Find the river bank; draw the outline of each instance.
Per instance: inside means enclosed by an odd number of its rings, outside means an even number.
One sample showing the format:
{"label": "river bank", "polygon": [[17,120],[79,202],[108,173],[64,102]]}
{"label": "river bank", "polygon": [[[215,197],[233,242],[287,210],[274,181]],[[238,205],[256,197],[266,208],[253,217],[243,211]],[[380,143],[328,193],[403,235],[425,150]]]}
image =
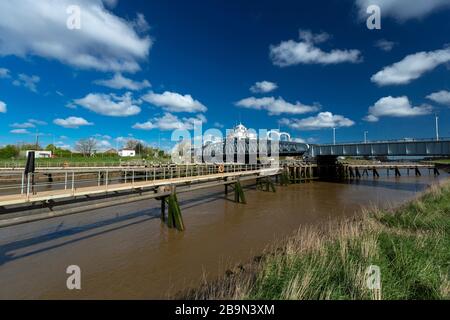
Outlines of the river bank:
{"label": "river bank", "polygon": [[[374,207],[360,216],[316,227],[300,228],[296,234],[268,248],[262,256],[256,257],[252,263],[241,265],[227,271],[223,277],[213,282],[206,282],[199,288],[180,294],[177,298],[198,299],[370,299],[450,299],[450,293],[450,195],[450,182],[446,181],[438,185],[434,185],[424,192],[420,196],[396,209],[387,210]],[[366,271],[369,266],[378,266],[381,272],[381,291],[368,290]]]}

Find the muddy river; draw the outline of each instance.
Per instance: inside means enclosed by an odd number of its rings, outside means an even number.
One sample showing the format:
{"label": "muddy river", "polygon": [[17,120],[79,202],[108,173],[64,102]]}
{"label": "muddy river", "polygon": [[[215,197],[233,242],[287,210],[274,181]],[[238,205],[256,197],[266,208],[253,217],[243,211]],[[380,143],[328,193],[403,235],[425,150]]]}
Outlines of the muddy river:
{"label": "muddy river", "polygon": [[[0,229],[0,299],[69,299],[108,299],[112,298],[139,299],[166,298],[185,288],[198,285],[203,277],[213,278],[224,273],[229,266],[247,262],[276,240],[291,234],[300,226],[321,223],[330,218],[338,218],[360,213],[362,207],[377,205],[385,207],[397,205],[410,199],[438,179],[425,173],[422,177],[382,177],[376,180],[371,177],[352,183],[315,182],[278,188],[276,193],[258,191],[251,184],[246,187],[247,204],[235,204],[231,193],[228,199],[224,196],[223,187],[180,195],[179,199],[186,228],[185,232],[170,231],[159,219],[160,210],[158,201],[150,200],[60,218]],[[69,291],[66,286],[66,268],[70,265],[78,265],[81,269],[81,290]],[[446,179],[448,175],[442,174],[440,179]]]}

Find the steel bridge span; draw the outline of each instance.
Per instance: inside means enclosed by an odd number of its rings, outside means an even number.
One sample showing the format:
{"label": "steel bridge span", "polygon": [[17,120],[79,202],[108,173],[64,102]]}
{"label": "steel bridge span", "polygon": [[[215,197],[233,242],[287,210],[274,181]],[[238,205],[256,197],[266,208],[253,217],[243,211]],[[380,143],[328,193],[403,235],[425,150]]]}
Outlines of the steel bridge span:
{"label": "steel bridge span", "polygon": [[328,145],[309,145],[308,154],[313,157],[322,156],[427,156],[431,157],[448,156],[450,155],[450,139],[434,140],[428,139],[430,140],[408,140],[388,141],[352,143],[348,143]]}
{"label": "steel bridge span", "polygon": [[[278,151],[279,157],[288,156],[298,156],[307,155],[311,157],[324,156],[367,156],[371,157],[378,156],[418,156],[441,157],[450,155],[450,138],[438,140],[427,139],[419,140],[403,140],[350,143],[328,144],[311,144],[289,141],[279,141]],[[246,142],[241,143],[221,144],[215,144],[207,146],[203,151],[204,156],[214,154],[219,151],[223,154],[249,154],[258,156],[261,151],[259,144]],[[263,150],[270,156],[274,150],[271,142],[268,140],[267,145]]]}

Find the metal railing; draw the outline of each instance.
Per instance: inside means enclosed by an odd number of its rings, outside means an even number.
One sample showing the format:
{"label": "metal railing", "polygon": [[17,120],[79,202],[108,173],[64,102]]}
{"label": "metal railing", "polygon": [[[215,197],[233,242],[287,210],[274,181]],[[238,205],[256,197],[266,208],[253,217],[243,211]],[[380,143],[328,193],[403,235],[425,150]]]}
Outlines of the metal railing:
{"label": "metal railing", "polygon": [[113,187],[128,184],[131,190],[135,184],[144,185],[147,181],[150,186],[152,182],[180,178],[198,177],[219,174],[256,171],[273,167],[269,164],[226,164],[222,165],[208,164],[199,164],[197,165],[177,165],[155,166],[143,168],[136,168],[130,167],[117,169],[99,168],[91,168],[84,170],[73,170],[57,169],[33,173],[26,175],[22,172],[0,172],[0,196],[7,196],[22,195],[28,197],[44,192],[63,190],[67,190],[68,194],[74,194],[77,189],[85,187],[95,187],[106,192]]}

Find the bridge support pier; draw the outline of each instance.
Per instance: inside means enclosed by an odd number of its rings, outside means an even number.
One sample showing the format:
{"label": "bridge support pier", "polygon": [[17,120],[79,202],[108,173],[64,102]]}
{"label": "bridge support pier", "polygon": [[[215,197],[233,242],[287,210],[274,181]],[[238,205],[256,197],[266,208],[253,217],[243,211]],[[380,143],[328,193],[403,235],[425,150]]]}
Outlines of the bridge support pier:
{"label": "bridge support pier", "polygon": [[272,191],[272,192],[276,192],[275,186],[271,178],[270,177],[267,177],[263,178],[258,178],[257,181],[257,189],[259,189],[267,192]]}
{"label": "bridge support pier", "polygon": [[237,179],[234,186],[235,198],[235,202],[237,203],[241,203],[246,204],[246,201],[244,192],[239,179]]}
{"label": "bridge support pier", "polygon": [[415,167],[415,175],[417,176],[421,176],[421,173],[419,169],[417,168],[419,167]]}
{"label": "bridge support pier", "polygon": [[440,176],[440,172],[439,172],[438,168],[434,168],[433,173],[434,171],[434,176]]}
{"label": "bridge support pier", "polygon": [[379,174],[376,168],[375,167],[371,170],[373,171],[373,175],[374,179],[376,176],[378,179],[379,175]]}
{"label": "bridge support pier", "polygon": [[284,168],[284,169],[281,174],[280,179],[280,185],[284,186],[288,186],[290,181],[289,180],[289,173],[287,168]]}
{"label": "bridge support pier", "polygon": [[168,215],[167,219],[168,227],[171,228],[175,228],[180,231],[184,231],[185,229],[184,223],[178,201],[176,193],[176,189],[173,185],[171,194],[167,197],[168,209]]}
{"label": "bridge support pier", "polygon": [[361,174],[358,167],[356,167],[355,170],[356,177],[360,179],[361,178]]}

